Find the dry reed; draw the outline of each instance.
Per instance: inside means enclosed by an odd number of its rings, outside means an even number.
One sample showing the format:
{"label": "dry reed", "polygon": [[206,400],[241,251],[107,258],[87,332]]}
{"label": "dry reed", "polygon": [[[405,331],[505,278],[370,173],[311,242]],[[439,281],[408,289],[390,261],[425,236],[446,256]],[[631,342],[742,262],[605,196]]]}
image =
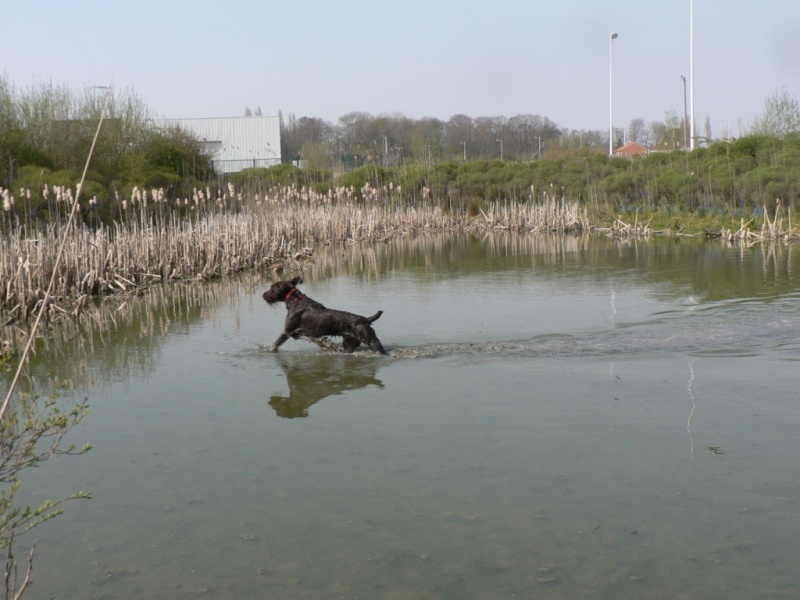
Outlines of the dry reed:
{"label": "dry reed", "polygon": [[[170,207],[161,190],[134,190],[130,200],[119,200],[123,218],[111,227],[80,227],[69,232],[68,247],[56,271],[56,286],[46,308],[49,319],[67,315],[78,316],[89,298],[108,294],[137,293],[153,284],[170,280],[209,279],[248,269],[281,269],[288,262],[300,260],[317,245],[383,241],[396,237],[427,232],[461,230],[471,231],[508,230],[520,232],[560,232],[588,230],[587,212],[575,203],[553,201],[520,203],[512,202],[492,204],[475,219],[425,200],[415,206],[398,201],[400,189],[389,186],[379,190],[368,185],[357,192],[351,188],[339,188],[323,195],[306,188],[281,188],[246,201],[231,186],[213,195],[210,189],[195,191],[192,199],[178,200]],[[64,230],[56,223],[44,231],[32,233],[18,226],[0,240],[0,303],[2,307],[2,323],[27,320],[44,300],[44,291],[54,271],[57,246]],[[59,196],[72,197],[65,190]]]}
{"label": "dry reed", "polygon": [[[702,235],[706,238],[719,238],[731,242],[755,243],[766,242],[788,241],[800,239],[800,230],[793,229],[791,209],[787,211],[787,215],[784,217],[781,200],[778,200],[772,218],[764,206],[763,211],[763,222],[761,228],[756,231],[749,228],[753,223],[753,219],[746,222],[741,218],[739,229],[735,231],[729,228],[718,231],[705,231]],[[652,218],[640,223],[637,210],[633,223],[626,223],[617,217],[610,228],[594,228],[594,231],[605,233],[615,238],[638,237],[649,237],[662,234],[680,235],[677,231],[652,229],[650,225]]]}

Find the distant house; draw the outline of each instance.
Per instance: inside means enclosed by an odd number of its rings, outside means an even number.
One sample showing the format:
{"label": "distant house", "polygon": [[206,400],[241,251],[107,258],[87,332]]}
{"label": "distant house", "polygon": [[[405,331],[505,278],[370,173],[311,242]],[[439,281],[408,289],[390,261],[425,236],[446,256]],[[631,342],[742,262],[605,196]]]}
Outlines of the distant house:
{"label": "distant house", "polygon": [[648,148],[635,142],[628,142],[613,152],[613,157],[631,159],[647,156],[650,152]]}
{"label": "distant house", "polygon": [[178,119],[169,119],[162,122],[165,126],[176,125],[194,134],[200,142],[203,148],[211,158],[215,169],[219,173],[231,173],[254,167],[270,167],[281,163],[280,120],[278,116],[244,116],[246,117]]}

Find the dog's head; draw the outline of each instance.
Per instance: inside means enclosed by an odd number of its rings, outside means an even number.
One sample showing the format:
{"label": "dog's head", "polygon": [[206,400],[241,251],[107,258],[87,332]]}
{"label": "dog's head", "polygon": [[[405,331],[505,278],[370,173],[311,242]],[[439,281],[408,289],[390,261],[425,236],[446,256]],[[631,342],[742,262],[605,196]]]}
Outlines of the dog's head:
{"label": "dog's head", "polygon": [[297,285],[304,281],[299,277],[296,277],[288,281],[279,281],[274,283],[269,290],[265,291],[262,296],[265,301],[270,305],[280,302],[285,301],[289,294],[295,289]]}

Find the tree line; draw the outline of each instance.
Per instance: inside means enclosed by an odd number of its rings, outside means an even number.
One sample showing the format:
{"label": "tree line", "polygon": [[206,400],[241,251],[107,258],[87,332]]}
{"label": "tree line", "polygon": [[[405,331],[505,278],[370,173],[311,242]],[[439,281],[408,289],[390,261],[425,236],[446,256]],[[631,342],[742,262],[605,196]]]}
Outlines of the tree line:
{"label": "tree line", "polygon": [[28,185],[23,174],[26,167],[48,172],[49,185],[74,185],[88,155],[101,114],[106,109],[106,118],[94,152],[88,179],[91,190],[103,196],[113,189],[120,191],[127,186],[186,188],[187,183],[204,181],[214,176],[211,161],[191,134],[177,127],[161,127],[155,121],[150,110],[131,89],[114,93],[109,89],[89,88],[76,92],[63,85],[45,84],[17,90],[6,77],[0,77],[0,186],[8,188],[15,184]]}
{"label": "tree line", "polygon": [[92,203],[80,214],[85,223],[108,223],[121,218],[125,199],[156,191],[162,200],[190,199],[199,194],[209,200],[211,186],[224,194],[228,183],[263,194],[272,186],[295,185],[323,193],[341,186],[352,186],[356,193],[367,181],[374,187],[393,184],[401,187],[392,197],[406,203],[430,196],[451,207],[505,199],[537,199],[544,193],[624,209],[637,205],[651,209],[741,213],[779,201],[793,207],[798,201],[800,169],[800,110],[796,99],[783,87],[766,99],[763,114],[756,117],[743,138],[712,138],[710,130],[694,152],[682,151],[686,143],[685,121],[670,112],[663,122],[647,124],[635,118],[614,145],[631,138],[656,149],[650,156],[632,161],[607,157],[608,132],[564,130],[545,117],[529,114],[510,117],[470,117],[459,113],[446,121],[434,118],[412,119],[400,114],[375,116],[361,112],[347,113],[335,125],[318,118],[280,115],[283,159],[290,163],[300,157],[302,170],[289,165],[226,175],[214,174],[212,162],[189,131],[159,126],[144,103],[130,89],[111,94],[108,90],[86,89],[79,93],[51,84],[19,90],[0,77],[0,217],[5,228],[28,222],[49,222],[58,217],[59,203],[45,189],[74,187],[80,177],[101,112],[107,107],[107,116],[81,196]]}
{"label": "tree line", "polygon": [[[313,167],[332,168],[341,165],[343,155],[360,156],[362,161],[393,165],[403,162],[431,164],[456,160],[483,160],[500,159],[525,161],[558,156],[583,149],[602,151],[609,147],[609,130],[577,130],[560,127],[548,118],[534,114],[522,114],[511,117],[500,116],[475,118],[458,113],[445,120],[428,117],[414,120],[400,113],[374,115],[364,112],[351,112],[340,117],[336,123],[313,117],[280,114],[282,156],[294,160],[301,159]],[[689,148],[689,132],[686,115],[681,116],[675,110],[667,110],[662,120],[648,123],[643,118],[633,118],[626,127],[614,128],[613,147],[619,147],[628,142],[635,142],[658,151],[685,150]],[[744,135],[763,135],[780,137],[800,131],[800,104],[783,86],[766,99],[763,112],[749,124],[739,123],[737,129]],[[712,131],[710,118],[696,127],[695,140],[701,146],[707,146],[715,141],[730,140],[731,122],[718,136]],[[253,114],[248,107],[244,114]]]}

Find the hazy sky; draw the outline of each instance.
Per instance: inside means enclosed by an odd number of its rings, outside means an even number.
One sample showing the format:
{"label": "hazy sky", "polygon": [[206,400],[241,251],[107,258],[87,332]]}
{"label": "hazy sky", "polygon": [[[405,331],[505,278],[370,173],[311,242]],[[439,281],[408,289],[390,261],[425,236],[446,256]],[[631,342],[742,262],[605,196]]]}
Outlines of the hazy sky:
{"label": "hazy sky", "polygon": [[[1,29],[0,71],[19,89],[47,81],[79,90],[88,85],[108,85],[132,89],[160,118],[242,116],[246,106],[264,113],[316,117],[332,122],[348,112],[401,113],[415,119],[428,116],[444,119],[459,113],[474,117],[538,114],[567,129],[608,129],[609,117],[609,44],[612,31],[620,35],[613,43],[614,124],[627,125],[631,119],[662,120],[668,109],[683,114],[682,74],[690,79],[690,0],[547,0],[509,1],[381,0],[317,1],[230,0],[226,2],[155,0],[0,0]],[[694,0],[695,118],[700,133],[707,116],[715,137],[724,134],[727,121],[733,135],[762,111],[765,99],[784,85],[796,97],[800,92],[800,0]]]}

